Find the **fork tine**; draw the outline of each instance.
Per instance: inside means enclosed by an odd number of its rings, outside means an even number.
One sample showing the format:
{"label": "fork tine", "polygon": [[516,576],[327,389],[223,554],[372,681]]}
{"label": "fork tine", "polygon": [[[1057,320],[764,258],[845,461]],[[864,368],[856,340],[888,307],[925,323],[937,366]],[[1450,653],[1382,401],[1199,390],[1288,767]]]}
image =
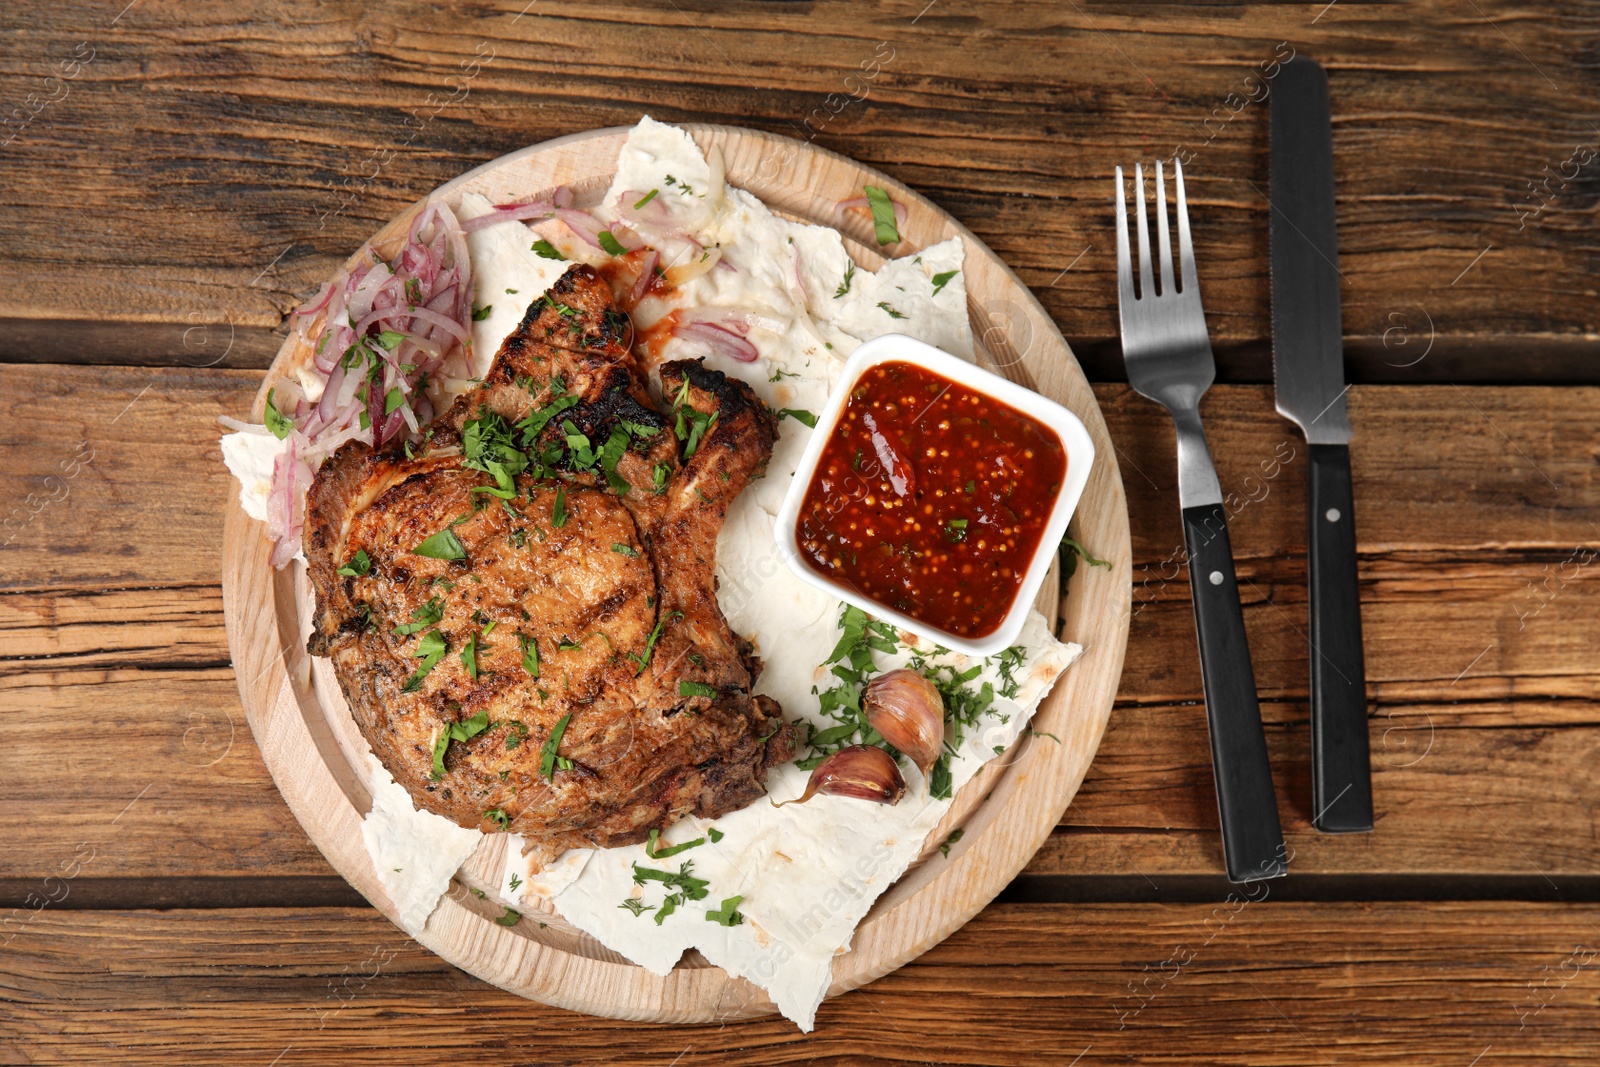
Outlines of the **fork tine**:
{"label": "fork tine", "polygon": [[1128,308],[1134,299],[1128,228],[1128,222],[1125,198],[1125,182],[1122,169],[1119,165],[1115,168],[1116,178],[1116,238],[1119,302],[1119,308]]}
{"label": "fork tine", "polygon": [[1139,295],[1141,299],[1149,299],[1154,296],[1151,256],[1144,181],[1141,164],[1136,164],[1135,171],[1138,242],[1139,246]]}
{"label": "fork tine", "polygon": [[1168,224],[1165,182],[1162,162],[1156,161],[1156,196],[1155,200],[1160,277],[1160,295],[1164,297],[1173,295],[1175,290],[1171,249]]}
{"label": "fork tine", "polygon": [[1182,169],[1181,160],[1174,158],[1176,200],[1176,216],[1179,240],[1180,262],[1182,274],[1181,288],[1185,295],[1193,291],[1198,295],[1198,283],[1187,210],[1185,187]]}

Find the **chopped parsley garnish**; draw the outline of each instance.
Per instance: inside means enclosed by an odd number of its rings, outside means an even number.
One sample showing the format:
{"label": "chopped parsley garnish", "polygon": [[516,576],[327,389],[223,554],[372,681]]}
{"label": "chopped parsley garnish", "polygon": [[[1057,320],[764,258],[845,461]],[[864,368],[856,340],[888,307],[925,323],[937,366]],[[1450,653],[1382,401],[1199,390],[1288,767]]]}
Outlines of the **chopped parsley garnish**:
{"label": "chopped parsley garnish", "polygon": [[530,638],[525,634],[519,634],[518,637],[520,649],[522,653],[522,667],[533,678],[539,678],[539,658],[536,641]]}
{"label": "chopped parsley garnish", "polygon": [[707,911],[704,916],[707,921],[715,922],[724,927],[730,927],[742,924],[744,920],[743,915],[737,911],[737,906],[742,902],[743,896],[734,896],[729,898],[725,898],[718,909]]}
{"label": "chopped parsley garnish", "polygon": [[438,623],[443,618],[443,600],[436,596],[415,610],[412,616],[412,622],[396,626],[394,630],[395,636],[408,636]]}
{"label": "chopped parsley garnish", "polygon": [[552,512],[552,526],[558,529],[563,527],[567,521],[568,515],[565,503],[565,486],[558,486]]}
{"label": "chopped parsley garnish", "polygon": [[484,732],[489,727],[488,712],[484,710],[463,721],[449,725],[436,740],[433,752],[433,778],[438,781],[445,773],[444,758],[449,745],[453,741],[466,741]]}
{"label": "chopped parsley garnish", "polygon": [[708,831],[708,837],[712,843],[717,843],[725,836],[723,832],[712,826]]}
{"label": "chopped parsley garnish", "polygon": [[634,862],[632,867],[634,883],[641,886],[650,881],[662,883],[663,887],[673,891],[663,901],[654,920],[658,926],[685,900],[701,900],[707,896],[708,880],[696,878],[691,874],[693,860],[685,860],[677,872],[672,872],[643,867]]}
{"label": "chopped parsley garnish", "polygon": [[523,882],[519,875],[512,873],[509,883],[509,887],[513,892],[519,889]]}
{"label": "chopped parsley garnish", "polygon": [[902,320],[908,317],[889,305],[886,301],[879,301],[876,306],[887,313],[893,319]]}
{"label": "chopped parsley garnish", "polygon": [[570,712],[559,720],[541,749],[540,773],[546,780],[553,781],[555,769],[571,769],[571,761],[559,756],[557,751],[571,718]]}
{"label": "chopped parsley garnish", "polygon": [[1076,571],[1080,559],[1090,565],[1109,569],[1111,565],[1109,561],[1096,558],[1077,541],[1069,536],[1063,536],[1059,551],[1063,578],[1070,578]]}
{"label": "chopped parsley garnish", "polygon": [[475,300],[472,306],[472,321],[481,321],[487,318],[492,311],[492,305],[479,305]]}
{"label": "chopped parsley garnish", "polygon": [[612,552],[631,558],[638,558],[640,552],[628,545],[620,543],[613,543],[611,547]]}
{"label": "chopped parsley garnish", "polygon": [[558,261],[564,261],[568,258],[552,245],[548,240],[541,238],[533,243],[531,250],[541,258]]}
{"label": "chopped parsley garnish", "polygon": [[527,726],[519,721],[512,721],[505,740],[505,746],[507,750],[513,750],[519,747],[529,732]]}
{"label": "chopped parsley garnish", "polygon": [[670,475],[672,470],[671,466],[665,463],[661,463],[654,466],[652,470],[653,484],[652,488],[656,493],[664,492],[667,479]]}
{"label": "chopped parsley garnish", "polygon": [[602,230],[595,236],[601,247],[609,254],[613,256],[621,256],[626,254],[626,249],[609,230]]}
{"label": "chopped parsley garnish", "polygon": [[506,907],[503,915],[494,920],[497,924],[506,927],[512,927],[516,925],[521,918],[521,914],[510,907]]}
{"label": "chopped parsley garnish", "polygon": [[403,682],[402,692],[410,693],[418,689],[424,679],[438,663],[448,649],[447,641],[437,629],[426,632],[419,641],[413,657],[423,660],[417,670]]}
{"label": "chopped parsley garnish", "polygon": [[562,641],[558,642],[558,651],[574,651],[581,650],[583,646],[581,641]]}
{"label": "chopped parsley garnish", "polygon": [[705,843],[705,838],[701,837],[676,845],[663,848],[659,848],[659,830],[651,829],[645,847],[646,855],[652,859],[666,858],[699,846]]}
{"label": "chopped parsley garnish", "polygon": [[384,408],[384,413],[386,416],[392,413],[404,403],[404,396],[398,386],[390,389],[385,395]]}
{"label": "chopped parsley garnish", "polygon": [[684,442],[683,460],[687,461],[696,453],[705,437],[718,419],[719,412],[705,413],[686,405],[689,384],[687,378],[675,401],[675,420],[674,431],[679,440]]}
{"label": "chopped parsley garnish", "polygon": [[494,809],[489,809],[484,812],[484,818],[490,821],[496,825],[500,831],[505,832],[509,827],[509,818],[504,810],[496,808]]}
{"label": "chopped parsley garnish", "polygon": [[1022,646],[1018,645],[1009,647],[997,655],[997,671],[1001,679],[999,694],[1008,699],[1016,698],[1020,690],[1020,683],[1015,676],[1016,669],[1023,665],[1026,658],[1026,649]]}
{"label": "chopped parsley garnish", "polygon": [[945,537],[953,543],[960,543],[965,541],[967,535],[968,519],[963,518],[948,520],[945,525]]}
{"label": "chopped parsley garnish", "polygon": [[464,547],[452,529],[448,528],[429,537],[411,550],[413,554],[425,557],[448,561],[464,559],[466,555]]}
{"label": "chopped parsley garnish", "polygon": [[902,238],[898,230],[894,205],[886,191],[879,187],[866,184],[863,191],[869,203],[875,228],[875,236],[878,244],[885,245],[897,242]]}
{"label": "chopped parsley garnish", "polygon": [[365,551],[358,549],[354,556],[345,564],[337,569],[337,575],[351,577],[358,577],[366,575],[370,571],[371,565],[370,559]]}
{"label": "chopped parsley garnish", "polygon": [[679,695],[686,697],[698,696],[712,698],[718,695],[718,688],[706,683],[685,680],[679,682]]}
{"label": "chopped parsley garnish", "polygon": [[933,295],[937,296],[940,291],[952,280],[956,277],[959,272],[957,269],[933,275],[932,279],[933,287]]}
{"label": "chopped parsley garnish", "polygon": [[468,639],[461,651],[460,658],[468,675],[472,680],[476,681],[478,677],[478,668],[477,657],[480,649],[478,633],[473,633]]}
{"label": "chopped parsley garnish", "polygon": [[642,208],[658,195],[659,189],[653,188],[646,194],[633,204],[633,208],[637,210]]}
{"label": "chopped parsley garnish", "polygon": [[264,419],[266,427],[279,440],[285,439],[294,428],[294,423],[292,419],[282,413],[275,404],[273,395],[274,390],[269,390],[266,400]]}
{"label": "chopped parsley garnish", "polygon": [[382,331],[377,338],[378,344],[387,350],[393,351],[401,341],[405,339],[405,335],[395,331]]}
{"label": "chopped parsley garnish", "polygon": [[856,270],[856,266],[852,260],[847,265],[843,278],[834,295],[834,299],[840,299],[849,293]]}
{"label": "chopped parsley garnish", "polygon": [[631,912],[635,917],[639,917],[643,912],[648,911],[655,910],[655,905],[645,905],[641,900],[629,897],[622,902],[618,907]]}
{"label": "chopped parsley garnish", "polygon": [[629,653],[628,658],[636,665],[636,676],[642,673],[650,661],[655,647],[667,623],[682,616],[681,612],[673,611],[659,618],[648,637],[645,648],[642,654]]}
{"label": "chopped parsley garnish", "polygon": [[939,850],[943,856],[948,857],[950,846],[958,842],[964,834],[964,829],[958,828],[951,832],[945,841],[939,846]]}
{"label": "chopped parsley garnish", "polygon": [[784,418],[789,417],[811,428],[815,428],[818,420],[817,415],[807,410],[783,408],[778,410],[777,416],[780,421]]}
{"label": "chopped parsley garnish", "polygon": [[797,372],[790,372],[774,368],[772,375],[768,378],[768,382],[775,383],[786,377],[801,377]]}

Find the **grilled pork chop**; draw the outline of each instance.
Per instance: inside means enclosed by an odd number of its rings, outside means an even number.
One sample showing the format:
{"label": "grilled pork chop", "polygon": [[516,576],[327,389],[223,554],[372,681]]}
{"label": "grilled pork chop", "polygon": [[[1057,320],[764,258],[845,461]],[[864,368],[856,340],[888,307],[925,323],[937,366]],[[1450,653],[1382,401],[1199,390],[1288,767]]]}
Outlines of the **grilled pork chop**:
{"label": "grilled pork chop", "polygon": [[716,540],[729,505],[750,479],[763,473],[776,436],[776,419],[747,386],[690,360],[659,368],[669,414],[655,408],[628,346],[631,326],[594,270],[575,265],[527,311],[479,387],[459,398],[412,454],[347,444],[323,465],[308,495],[306,546],[317,606],[309,651],[330,658],[356,719],[380,760],[421,807],[484,831],[509,830],[525,836],[536,859],[567,849],[631,844],[691,813],[712,818],[763,796],[766,769],[793,756],[795,737],[775,701],[750,693],[760,667],[746,642],[730,631],[716,601],[714,571]]}

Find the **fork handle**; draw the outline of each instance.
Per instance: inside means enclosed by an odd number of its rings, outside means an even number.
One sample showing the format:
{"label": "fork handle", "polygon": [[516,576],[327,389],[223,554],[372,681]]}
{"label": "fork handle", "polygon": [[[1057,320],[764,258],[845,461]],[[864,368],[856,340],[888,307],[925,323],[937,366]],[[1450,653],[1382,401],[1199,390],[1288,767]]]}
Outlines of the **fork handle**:
{"label": "fork handle", "polygon": [[1182,512],[1203,679],[1203,684],[1227,878],[1235,883],[1287,874],[1286,857],[1223,506],[1217,503],[1187,507]]}
{"label": "fork handle", "polygon": [[1310,445],[1308,501],[1311,690],[1310,719],[1314,827],[1325,833],[1365,832],[1373,829],[1369,742],[1350,459],[1347,445]]}

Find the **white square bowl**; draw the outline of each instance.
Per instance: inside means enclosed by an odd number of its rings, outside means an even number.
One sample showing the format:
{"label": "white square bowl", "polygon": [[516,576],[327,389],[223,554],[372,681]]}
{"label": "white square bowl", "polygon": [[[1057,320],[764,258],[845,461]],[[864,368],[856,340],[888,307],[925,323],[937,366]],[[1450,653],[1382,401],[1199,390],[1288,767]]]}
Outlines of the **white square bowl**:
{"label": "white square bowl", "polygon": [[[860,345],[847,362],[812,435],[777,516],[775,529],[780,551],[791,570],[809,584],[888,623],[973,658],[993,655],[1015,643],[1087,482],[1094,457],[1094,445],[1081,421],[1059,404],[965,360],[905,335],[888,333]],[[964,638],[904,615],[813,569],[800,552],[797,539],[799,512],[828,438],[836,427],[857,380],[869,367],[888,362],[912,363],[1030,416],[1057,433],[1066,455],[1066,473],[1033,558],[1002,623],[989,635],[976,639]]]}

